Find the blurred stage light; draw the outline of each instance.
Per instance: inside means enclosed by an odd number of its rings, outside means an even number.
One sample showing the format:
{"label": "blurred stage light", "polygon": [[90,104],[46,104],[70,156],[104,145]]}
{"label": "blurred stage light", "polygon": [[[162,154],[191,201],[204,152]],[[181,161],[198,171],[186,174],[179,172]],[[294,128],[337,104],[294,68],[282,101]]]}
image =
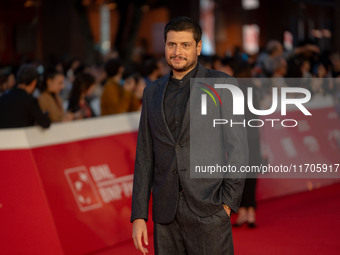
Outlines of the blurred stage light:
{"label": "blurred stage light", "polygon": [[259,8],[259,0],[242,0],[242,5],[243,9],[247,10],[251,10]]}

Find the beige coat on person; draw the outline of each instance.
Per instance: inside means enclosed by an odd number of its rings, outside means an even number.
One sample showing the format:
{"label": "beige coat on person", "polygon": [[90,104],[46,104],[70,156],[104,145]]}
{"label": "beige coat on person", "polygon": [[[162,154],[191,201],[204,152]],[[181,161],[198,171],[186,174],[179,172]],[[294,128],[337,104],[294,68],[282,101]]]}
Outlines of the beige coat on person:
{"label": "beige coat on person", "polygon": [[48,112],[49,119],[53,122],[60,122],[62,121],[64,116],[64,112],[62,100],[60,96],[58,95],[54,96],[50,93],[46,91],[45,91],[39,96],[38,101],[40,106],[43,112]]}

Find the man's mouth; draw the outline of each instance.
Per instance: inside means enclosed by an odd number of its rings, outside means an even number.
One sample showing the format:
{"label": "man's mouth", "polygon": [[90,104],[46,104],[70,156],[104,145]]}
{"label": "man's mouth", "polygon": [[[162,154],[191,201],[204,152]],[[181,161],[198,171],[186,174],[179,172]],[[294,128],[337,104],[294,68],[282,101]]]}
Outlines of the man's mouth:
{"label": "man's mouth", "polygon": [[170,59],[176,61],[180,61],[185,60],[186,62],[187,58],[183,57],[173,56],[171,57],[170,58]]}

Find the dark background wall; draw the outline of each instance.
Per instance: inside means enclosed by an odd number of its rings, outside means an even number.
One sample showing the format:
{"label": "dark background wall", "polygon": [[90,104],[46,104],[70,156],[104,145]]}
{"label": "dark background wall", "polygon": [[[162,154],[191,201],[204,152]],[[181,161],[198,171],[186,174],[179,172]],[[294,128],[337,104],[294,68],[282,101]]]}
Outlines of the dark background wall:
{"label": "dark background wall", "polygon": [[[100,4],[110,4],[115,7],[111,10],[111,36],[112,48],[116,48],[128,57],[134,47],[143,41],[149,53],[156,52],[152,35],[154,23],[166,23],[170,18],[181,15],[187,15],[199,21],[199,0],[139,0],[135,1],[129,0],[20,0],[0,0],[0,64],[19,64],[28,59],[36,59],[42,62],[48,62],[54,59],[67,59],[71,57],[78,57],[87,62],[93,62],[100,32],[99,9]],[[216,50],[219,55],[223,55],[227,50],[231,51],[237,46],[242,46],[242,24],[258,24],[260,28],[260,46],[264,46],[269,39],[283,40],[283,31],[289,30],[293,33],[295,45],[302,39],[309,39],[312,28],[319,29],[329,29],[332,34],[332,38],[319,40],[322,47],[340,51],[340,19],[336,17],[340,10],[340,0],[260,0],[260,8],[248,11],[243,9],[240,1],[215,0],[215,22]],[[299,21],[303,28],[303,38],[298,38],[301,33],[298,29]]]}

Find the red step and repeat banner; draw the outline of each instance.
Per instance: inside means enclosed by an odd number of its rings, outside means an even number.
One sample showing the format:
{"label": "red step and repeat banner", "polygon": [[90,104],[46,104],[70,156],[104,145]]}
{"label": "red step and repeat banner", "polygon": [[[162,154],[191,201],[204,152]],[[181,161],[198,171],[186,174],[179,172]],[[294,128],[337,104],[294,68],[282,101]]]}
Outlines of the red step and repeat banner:
{"label": "red step and repeat banner", "polygon": [[[131,239],[132,232],[130,219],[134,161],[139,117],[139,112],[72,122],[54,124],[47,131],[37,127],[17,129],[0,130],[0,254],[84,254],[104,250]],[[303,162],[314,162],[317,155],[328,162],[336,163],[339,159],[340,123],[333,107],[312,110],[314,123],[307,121],[297,112],[290,112],[290,118],[301,120],[301,126],[283,130],[279,128],[262,128],[262,145],[268,155],[269,163],[292,161],[296,163]],[[280,179],[259,179],[257,199],[262,199],[310,189],[337,181],[336,179],[296,179],[288,181]],[[152,229],[152,221],[148,220],[149,233]]]}
{"label": "red step and repeat banner", "polygon": [[[124,241],[131,240],[132,232],[132,226],[130,222],[134,161],[139,117],[139,113],[133,113],[63,124],[54,124],[50,130],[42,130],[38,127],[23,129],[1,131],[0,136],[2,145],[0,153],[1,167],[0,190],[0,254],[83,254],[114,246]],[[148,229],[152,229],[150,219]]]}

